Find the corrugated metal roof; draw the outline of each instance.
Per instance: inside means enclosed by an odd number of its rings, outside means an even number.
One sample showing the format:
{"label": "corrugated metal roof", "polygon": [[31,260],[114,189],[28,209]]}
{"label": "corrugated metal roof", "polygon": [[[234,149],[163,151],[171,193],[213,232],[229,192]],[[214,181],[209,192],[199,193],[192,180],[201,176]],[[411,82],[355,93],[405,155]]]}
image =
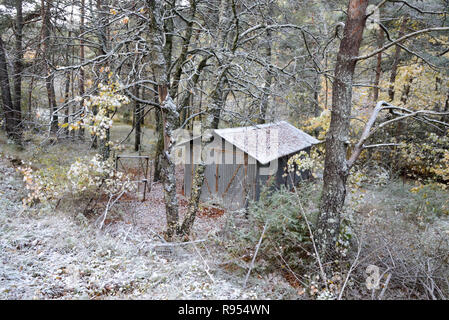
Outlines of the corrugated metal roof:
{"label": "corrugated metal roof", "polygon": [[[267,164],[271,161],[299,151],[321,142],[313,137],[285,121],[282,121],[273,123],[243,127],[219,129],[214,130],[215,134],[232,144],[258,161],[262,164]],[[189,141],[198,139],[200,135],[186,140],[178,141],[176,146],[181,146]]]}
{"label": "corrugated metal roof", "polygon": [[220,129],[214,130],[216,134],[254,158],[262,164],[266,164],[275,159],[297,152],[320,142],[320,141],[285,121],[280,122],[244,127]]}

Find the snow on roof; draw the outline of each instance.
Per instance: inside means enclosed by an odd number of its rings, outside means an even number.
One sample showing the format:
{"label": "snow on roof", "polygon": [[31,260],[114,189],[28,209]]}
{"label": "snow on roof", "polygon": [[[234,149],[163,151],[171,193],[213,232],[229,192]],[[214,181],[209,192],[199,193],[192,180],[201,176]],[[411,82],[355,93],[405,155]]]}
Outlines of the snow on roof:
{"label": "snow on roof", "polygon": [[220,129],[214,130],[216,134],[257,160],[262,164],[266,164],[273,160],[302,150],[320,142],[320,141],[285,121],[280,122],[244,127]]}
{"label": "snow on roof", "polygon": [[[219,129],[214,130],[215,134],[227,141],[258,161],[262,164],[267,164],[273,160],[299,151],[321,142],[313,137],[285,121],[280,122],[242,127]],[[189,141],[199,139],[200,135],[186,140],[182,139],[178,140],[177,146],[181,146]]]}

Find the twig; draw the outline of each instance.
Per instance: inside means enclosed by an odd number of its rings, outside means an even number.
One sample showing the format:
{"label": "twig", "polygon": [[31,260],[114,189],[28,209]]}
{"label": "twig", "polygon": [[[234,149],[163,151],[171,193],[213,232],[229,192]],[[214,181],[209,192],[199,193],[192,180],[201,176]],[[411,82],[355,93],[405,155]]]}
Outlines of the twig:
{"label": "twig", "polygon": [[123,189],[120,194],[116,197],[112,203],[111,202],[112,198],[113,200],[113,195],[111,195],[105,209],[105,212],[104,212],[102,221],[101,221],[99,229],[102,229],[103,226],[107,216],[107,214],[110,208],[114,207],[113,206],[121,197],[126,191],[126,189]]}
{"label": "twig", "polygon": [[348,272],[344,283],[340,291],[338,298],[338,300],[341,300],[346,286],[349,280],[351,274],[354,269],[358,266],[358,262],[360,255],[362,247],[362,245],[359,241],[359,244],[357,254],[355,259],[350,268]]}
{"label": "twig", "polygon": [[199,242],[200,241],[206,241],[204,240],[198,240],[194,241],[189,241],[190,244],[193,244],[193,246],[195,250],[200,257],[205,267],[204,269],[206,273],[209,277],[214,284],[215,282],[215,280],[210,272],[209,273],[210,268],[208,264],[199,251],[195,243]]}
{"label": "twig", "polygon": [[131,226],[125,235],[123,241],[123,243],[125,243],[127,238],[130,231],[132,230],[133,226]]}
{"label": "twig", "polygon": [[381,300],[382,300],[383,297],[385,293],[390,280],[392,275],[390,274],[392,273],[388,274],[388,275],[383,288],[380,294],[379,295],[378,299]]}
{"label": "twig", "polygon": [[392,41],[383,47],[373,51],[372,52],[362,56],[355,57],[354,59],[357,60],[362,60],[367,59],[378,54],[379,53],[384,51],[392,46],[401,42],[409,38],[425,33],[436,31],[448,31],[449,27],[436,27],[434,28],[430,28],[419,30],[403,36],[397,39]]}
{"label": "twig", "polygon": [[307,287],[307,284],[300,280],[294,271],[292,270],[287,262],[282,256],[277,247],[275,246],[277,253],[286,267],[297,281],[301,283],[304,287]]}
{"label": "twig", "polygon": [[102,216],[99,217],[103,217],[102,221],[101,221],[99,229],[102,229],[104,222],[106,218],[107,214],[109,210],[109,206],[111,201],[113,197],[113,195],[110,195],[109,199],[104,212]]}
{"label": "twig", "polygon": [[310,237],[312,244],[320,270],[321,276],[324,281],[326,289],[328,289],[327,277],[323,267],[321,261],[319,254],[314,238],[313,233],[311,229],[310,224],[303,208],[300,197],[295,184],[292,177],[291,178],[291,174],[289,174],[295,193],[298,199],[298,204],[300,208],[301,214],[303,217],[306,223],[310,236]]}
{"label": "twig", "polygon": [[268,221],[267,221],[264,226],[263,230],[255,250],[254,256],[253,257],[244,282],[243,289],[245,289],[247,284],[248,279],[252,269],[253,269],[255,260],[259,249],[261,245],[263,237],[267,227],[268,223]]}

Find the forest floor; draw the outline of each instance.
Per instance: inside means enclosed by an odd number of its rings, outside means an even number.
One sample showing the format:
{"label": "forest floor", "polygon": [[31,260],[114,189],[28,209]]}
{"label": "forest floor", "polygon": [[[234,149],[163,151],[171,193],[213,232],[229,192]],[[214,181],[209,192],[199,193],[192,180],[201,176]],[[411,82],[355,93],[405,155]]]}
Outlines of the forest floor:
{"label": "forest floor", "polygon": [[[61,206],[57,211],[52,207],[23,208],[22,201],[26,194],[21,174],[16,171],[17,159],[28,161],[44,158],[48,161],[68,163],[80,154],[87,155],[95,151],[86,151],[86,146],[75,142],[35,147],[35,143],[29,143],[29,148],[21,151],[9,144],[0,135],[0,299],[298,299],[305,298],[303,288],[292,287],[281,272],[262,273],[256,268],[252,270],[245,290],[243,286],[250,261],[233,257],[226,249],[222,236],[226,232],[227,220],[235,213],[218,211],[207,207],[201,209],[194,225],[191,241],[186,243],[167,244],[162,236],[166,223],[162,187],[160,183],[153,183],[145,201],[140,201],[140,195],[124,197],[107,218],[103,229],[98,229],[97,217],[85,218],[75,206],[69,213]],[[425,268],[423,275],[428,278],[429,269],[428,261],[438,262],[447,259],[449,232],[449,192],[428,188],[416,193],[411,193],[412,183],[393,180],[381,185],[370,184],[348,197],[347,207],[353,208],[356,221],[364,231],[363,238],[359,238],[368,253],[359,263],[355,271],[359,280],[354,288],[347,288],[349,298],[373,298],[365,289],[366,265],[373,264],[386,268],[396,268],[385,298],[413,298],[408,270],[410,264],[415,275]],[[187,200],[182,194],[182,170],[177,170],[180,219],[186,211]],[[439,272],[447,269],[447,263],[429,275],[439,277]],[[117,134],[121,137],[128,128],[125,124]],[[380,253],[384,248],[388,249],[386,258]]]}
{"label": "forest floor", "polygon": [[[262,277],[253,272],[248,282],[247,289],[243,290],[243,283],[246,273],[243,269],[239,272],[227,271],[221,264],[226,258],[226,253],[215,241],[215,234],[222,224],[224,218],[199,215],[194,230],[194,242],[185,244],[166,244],[161,235],[165,224],[163,199],[161,185],[155,183],[145,202],[133,201],[122,203],[127,210],[120,218],[114,217],[106,221],[105,227],[101,230],[91,221],[87,221],[79,215],[74,217],[64,212],[47,210],[43,213],[35,210],[23,209],[21,201],[26,192],[20,174],[15,171],[13,159],[1,153],[0,167],[0,299],[256,299],[269,299],[292,298],[295,292],[282,277],[274,275]],[[182,215],[185,202],[180,200]]]}

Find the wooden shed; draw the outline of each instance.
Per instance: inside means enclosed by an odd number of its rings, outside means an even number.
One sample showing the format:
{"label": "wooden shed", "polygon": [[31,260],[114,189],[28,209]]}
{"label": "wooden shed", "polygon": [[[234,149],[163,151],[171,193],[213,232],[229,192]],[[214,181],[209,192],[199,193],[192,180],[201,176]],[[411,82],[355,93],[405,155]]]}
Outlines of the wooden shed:
{"label": "wooden shed", "polygon": [[[259,200],[261,188],[267,183],[268,179],[275,179],[274,184],[278,189],[282,184],[291,188],[292,179],[285,177],[287,161],[293,155],[303,150],[308,152],[312,145],[319,143],[318,140],[284,121],[280,122],[246,127],[219,129],[213,131],[213,140],[207,147],[206,152],[208,160],[205,171],[205,178],[201,193],[201,201],[206,201],[218,204],[229,210],[235,210],[247,206],[249,200]],[[190,197],[192,183],[195,172],[196,162],[200,154],[200,137],[196,137],[182,144],[185,170],[184,175],[184,192],[186,196]],[[294,184],[301,178],[306,178],[308,173],[302,173],[300,177],[294,177]]]}

